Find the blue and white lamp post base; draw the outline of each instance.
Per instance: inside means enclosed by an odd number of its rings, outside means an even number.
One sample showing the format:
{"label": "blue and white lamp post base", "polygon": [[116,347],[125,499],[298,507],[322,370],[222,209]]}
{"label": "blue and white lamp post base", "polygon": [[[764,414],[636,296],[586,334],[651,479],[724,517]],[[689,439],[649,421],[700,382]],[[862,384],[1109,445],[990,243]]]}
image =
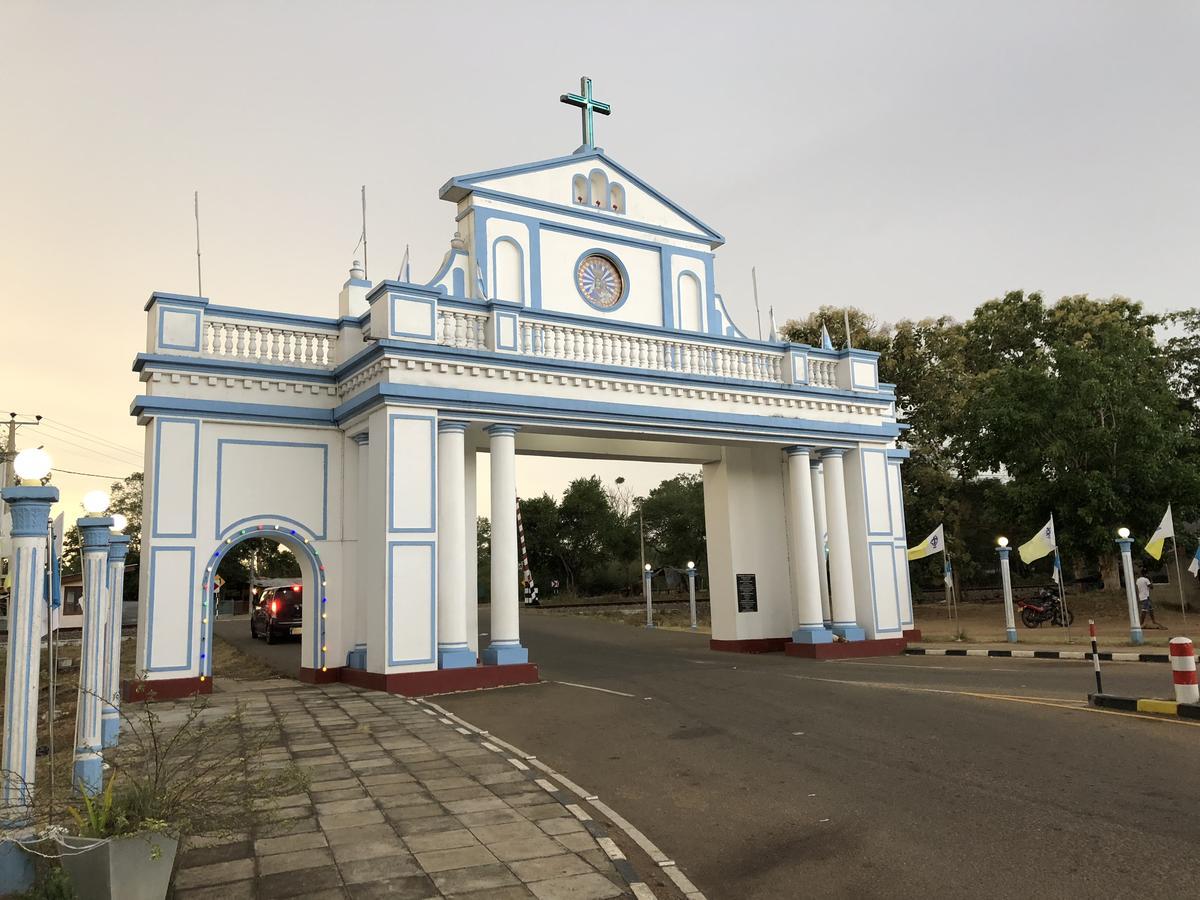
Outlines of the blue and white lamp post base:
{"label": "blue and white lamp post base", "polygon": [[1144,643],[1144,638],[1136,594],[1131,549],[1133,541],[1127,528],[1122,528],[1118,530],[1119,538],[1116,542],[1120,549],[1130,623],[1130,643],[1134,645],[1140,645]]}
{"label": "blue and white lamp post base", "polygon": [[1010,560],[1010,551],[1007,538],[1001,536],[998,540],[997,552],[999,556],[1005,611],[1007,642],[1014,643],[1018,642],[1015,620],[1014,604],[1011,581]]}

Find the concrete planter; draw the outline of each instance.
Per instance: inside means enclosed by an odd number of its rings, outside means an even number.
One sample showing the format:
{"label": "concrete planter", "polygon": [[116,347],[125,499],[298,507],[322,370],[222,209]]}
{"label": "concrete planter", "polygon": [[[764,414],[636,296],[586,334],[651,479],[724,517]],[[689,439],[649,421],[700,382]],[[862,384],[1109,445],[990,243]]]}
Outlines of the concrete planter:
{"label": "concrete planter", "polygon": [[105,841],[81,837],[63,837],[64,852],[60,859],[71,880],[79,900],[162,900],[166,897],[178,847],[178,837],[158,832],[142,832]]}

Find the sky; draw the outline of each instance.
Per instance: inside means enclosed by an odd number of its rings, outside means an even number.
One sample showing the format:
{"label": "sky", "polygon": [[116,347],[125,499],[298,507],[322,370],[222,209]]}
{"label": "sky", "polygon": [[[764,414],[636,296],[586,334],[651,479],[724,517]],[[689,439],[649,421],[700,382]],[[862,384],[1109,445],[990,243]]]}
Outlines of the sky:
{"label": "sky", "polygon": [[[1200,71],[1200,5],[1193,2],[692,2],[409,3],[355,2],[4,2],[0,7],[0,180],[0,410],[47,416],[47,427],[22,429],[19,446],[44,443],[59,468],[108,476],[138,469],[143,436],[127,408],[140,387],[130,367],[145,338],[143,305],[152,290],[196,293],[193,190],[200,191],[205,295],[215,303],[332,316],[360,231],[359,188],[367,184],[371,276],[393,277],[409,244],[415,281],[432,276],[453,232],[453,206],[437,199],[437,188],[454,175],[570,153],[579,143],[578,114],[557,101],[587,74],[614,114],[597,120],[597,143],[617,160],[722,233],[728,242],[717,254],[717,287],[743,331],[755,333],[750,268],[756,265],[763,313],[772,305],[780,322],[827,304],[855,304],[885,322],[943,314],[966,318],[978,303],[1012,289],[1131,296],[1157,311],[1195,305],[1200,271]],[[623,473],[638,494],[677,470],[663,465],[536,460],[518,466],[520,493],[560,492],[570,478],[598,470],[607,481]],[[106,479],[57,473],[67,509]]]}

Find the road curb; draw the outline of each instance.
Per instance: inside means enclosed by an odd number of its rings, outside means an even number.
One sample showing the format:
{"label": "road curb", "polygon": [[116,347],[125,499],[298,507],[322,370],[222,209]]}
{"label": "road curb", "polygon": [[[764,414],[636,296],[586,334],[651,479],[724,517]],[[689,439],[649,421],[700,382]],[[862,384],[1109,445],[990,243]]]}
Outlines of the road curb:
{"label": "road curb", "polygon": [[[1062,660],[1077,661],[1091,659],[1091,652],[1087,650],[1071,651],[988,649],[946,648],[918,648],[910,647],[905,650],[905,655],[966,657],[1005,658]],[[1170,663],[1170,655],[1165,653],[1113,652],[1100,652],[1100,661],[1130,662]],[[1200,665],[1200,654],[1196,658]]]}
{"label": "road curb", "polygon": [[[641,880],[621,850],[608,838],[604,828],[582,808],[579,801],[588,804],[623,832],[634,843],[642,849],[688,900],[706,900],[705,896],[670,859],[640,831],[592,793],[554,770],[540,760],[463,719],[431,700],[418,698],[408,700],[410,704],[428,707],[428,711],[458,725],[461,732],[474,734],[481,739],[481,746],[502,755],[514,754],[508,761],[546,791],[567,809],[597,841],[629,886],[636,900],[652,900],[656,897],[649,885]],[[563,786],[563,791],[545,779],[537,777],[533,769],[538,769]]]}
{"label": "road curb", "polygon": [[1184,719],[1200,720],[1200,704],[1189,704],[1173,701],[1149,698],[1134,698],[1105,694],[1088,694],[1089,705],[1099,708],[1174,716]]}

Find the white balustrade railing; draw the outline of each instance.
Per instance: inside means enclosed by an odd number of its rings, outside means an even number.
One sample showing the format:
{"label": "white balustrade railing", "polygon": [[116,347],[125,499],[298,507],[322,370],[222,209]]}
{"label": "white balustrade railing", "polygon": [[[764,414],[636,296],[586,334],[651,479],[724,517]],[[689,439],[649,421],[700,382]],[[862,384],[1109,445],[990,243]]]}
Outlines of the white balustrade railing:
{"label": "white balustrade railing", "polygon": [[624,332],[607,332],[577,326],[523,318],[520,322],[518,351],[529,356],[591,363],[606,366],[625,367],[684,374],[774,383],[782,383],[783,355],[780,351],[761,351],[720,344],[704,344],[683,340]]}
{"label": "white balustrade railing", "polygon": [[837,387],[837,361],[809,356],[809,383],[814,386],[832,388]]}
{"label": "white balustrade railing", "polygon": [[438,308],[436,337],[437,343],[463,349],[487,349],[487,330],[489,319],[487,314],[443,308]]}
{"label": "white balustrade railing", "polygon": [[262,323],[233,320],[205,319],[201,344],[201,354],[205,356],[276,364],[332,368],[335,363],[335,346],[338,336],[334,333],[299,330]]}

